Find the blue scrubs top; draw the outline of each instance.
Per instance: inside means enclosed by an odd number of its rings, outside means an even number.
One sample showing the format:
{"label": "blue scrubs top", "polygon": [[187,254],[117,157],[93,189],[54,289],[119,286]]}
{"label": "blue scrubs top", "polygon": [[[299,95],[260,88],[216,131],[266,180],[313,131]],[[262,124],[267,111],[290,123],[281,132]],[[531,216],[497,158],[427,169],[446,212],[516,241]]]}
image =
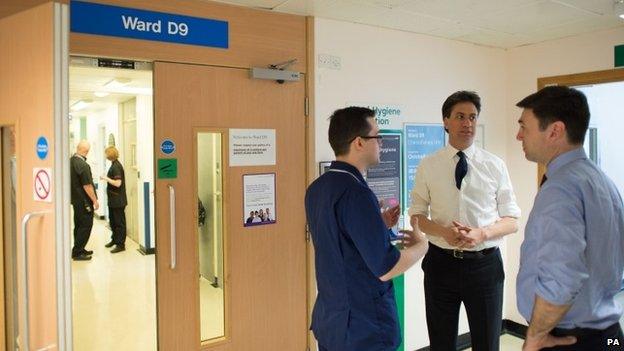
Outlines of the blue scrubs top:
{"label": "blue scrubs top", "polygon": [[307,190],[305,200],[306,214],[314,246],[318,295],[313,311],[311,328],[320,345],[331,351],[377,351],[396,350],[401,342],[400,329],[392,282],[383,282],[378,278],[392,269],[399,259],[400,253],[390,242],[389,230],[382,219],[377,199],[358,170],[346,162],[334,161],[327,172],[312,183]]}

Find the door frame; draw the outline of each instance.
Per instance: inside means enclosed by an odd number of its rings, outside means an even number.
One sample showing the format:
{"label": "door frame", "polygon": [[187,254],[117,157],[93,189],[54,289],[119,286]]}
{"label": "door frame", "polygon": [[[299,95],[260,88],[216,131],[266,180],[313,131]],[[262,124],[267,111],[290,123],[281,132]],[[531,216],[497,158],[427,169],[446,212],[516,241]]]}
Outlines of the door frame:
{"label": "door frame", "polygon": [[[573,74],[554,76],[538,78],[537,83],[537,89],[540,90],[547,86],[573,86],[599,84],[624,81],[624,68],[614,68],[614,69]],[[538,185],[538,189],[542,177],[546,171],[546,165],[538,164],[536,181]]]}

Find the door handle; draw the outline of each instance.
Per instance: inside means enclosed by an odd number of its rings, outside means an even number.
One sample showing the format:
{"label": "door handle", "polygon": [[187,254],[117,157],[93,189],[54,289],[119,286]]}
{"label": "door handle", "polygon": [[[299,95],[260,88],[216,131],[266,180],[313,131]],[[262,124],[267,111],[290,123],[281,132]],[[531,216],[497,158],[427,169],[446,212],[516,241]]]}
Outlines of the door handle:
{"label": "door handle", "polygon": [[29,304],[28,265],[28,232],[27,230],[29,221],[33,218],[41,217],[52,211],[39,211],[37,212],[31,212],[24,215],[21,222],[21,242],[22,244],[20,248],[21,254],[20,258],[22,271],[21,277],[23,310],[24,327],[22,332],[20,332],[22,339],[22,343],[23,347],[19,350],[30,351],[29,340]]}
{"label": "door handle", "polygon": [[171,242],[170,244],[171,256],[171,260],[170,267],[172,270],[176,268],[176,225],[175,220],[176,216],[175,195],[175,190],[172,184],[168,184],[169,191],[169,195],[170,217],[170,238]]}

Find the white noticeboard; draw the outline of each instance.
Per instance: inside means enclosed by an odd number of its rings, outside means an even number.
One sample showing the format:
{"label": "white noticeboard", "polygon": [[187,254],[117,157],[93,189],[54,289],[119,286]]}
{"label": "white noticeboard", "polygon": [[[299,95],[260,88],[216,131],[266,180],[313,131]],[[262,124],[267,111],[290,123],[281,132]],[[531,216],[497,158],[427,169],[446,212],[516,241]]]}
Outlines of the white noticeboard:
{"label": "white noticeboard", "polygon": [[243,207],[243,224],[245,227],[250,226],[268,224],[272,224],[276,222],[275,185],[275,173],[268,173],[266,174],[253,174],[243,175]]}
{"label": "white noticeboard", "polygon": [[276,134],[275,129],[229,129],[229,166],[257,166],[276,165]]}
{"label": "white noticeboard", "polygon": [[52,172],[50,168],[33,168],[33,198],[35,201],[52,203],[51,189],[52,181]]}

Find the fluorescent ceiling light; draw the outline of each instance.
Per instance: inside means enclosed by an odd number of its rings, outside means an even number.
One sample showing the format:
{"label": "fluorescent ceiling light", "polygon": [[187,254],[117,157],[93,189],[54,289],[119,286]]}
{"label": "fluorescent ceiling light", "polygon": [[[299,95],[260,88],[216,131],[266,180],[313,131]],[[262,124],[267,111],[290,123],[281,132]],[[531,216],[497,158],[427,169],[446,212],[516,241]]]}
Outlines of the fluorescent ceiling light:
{"label": "fluorescent ceiling light", "polygon": [[615,15],[619,16],[620,18],[624,19],[624,0],[616,0],[614,4],[614,11]]}
{"label": "fluorescent ceiling light", "polygon": [[89,99],[83,99],[85,100],[80,100],[73,104],[70,108],[71,111],[78,111],[83,109],[90,105],[93,101]]}
{"label": "fluorescent ceiling light", "polygon": [[108,96],[111,93],[102,91],[96,91],[98,92],[94,92],[94,94],[96,97],[100,97],[100,98]]}
{"label": "fluorescent ceiling light", "polygon": [[104,86],[110,89],[114,89],[123,87],[130,83],[132,79],[128,78],[114,78],[108,82],[104,84]]}

